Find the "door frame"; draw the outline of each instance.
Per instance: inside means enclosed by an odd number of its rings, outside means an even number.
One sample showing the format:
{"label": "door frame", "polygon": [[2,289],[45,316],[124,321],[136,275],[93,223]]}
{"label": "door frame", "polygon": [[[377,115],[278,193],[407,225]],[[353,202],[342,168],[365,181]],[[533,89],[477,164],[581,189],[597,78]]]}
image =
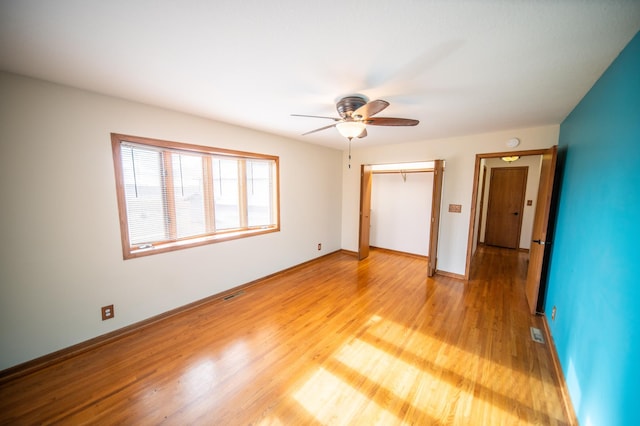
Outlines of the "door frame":
{"label": "door frame", "polygon": [[476,209],[478,197],[480,169],[481,160],[491,158],[500,158],[506,156],[523,156],[542,155],[548,152],[548,148],[544,149],[540,149],[515,151],[498,152],[490,153],[476,154],[473,181],[472,197],[470,211],[470,221],[468,233],[467,251],[466,258],[464,279],[469,281],[470,277],[471,262],[473,253],[474,229],[475,225]]}
{"label": "door frame", "polygon": [[437,271],[437,254],[441,206],[444,169],[444,160],[434,160],[434,174],[432,196],[432,206],[430,222],[429,261],[427,270],[427,274],[430,278],[435,275]]}
{"label": "door frame", "polygon": [[473,238],[477,245],[480,241],[480,237],[482,233],[482,222],[484,211],[484,202],[486,190],[486,181],[488,169],[486,163],[483,167],[481,189],[479,205],[479,215],[478,213],[479,222],[477,230],[474,234]]}
{"label": "door frame", "polygon": [[369,253],[370,237],[370,220],[372,181],[372,169],[371,165],[362,164],[360,174],[361,178],[360,183],[360,196],[359,219],[358,257],[358,260],[362,260],[368,257]]}
{"label": "door frame", "polygon": [[[443,180],[445,165],[445,160],[440,159],[436,160],[431,160],[434,164],[433,168],[415,170],[422,172],[430,172],[434,173],[432,193],[432,205],[430,221],[429,252],[427,270],[427,276],[433,276],[437,271],[437,252]],[[370,233],[368,228],[370,224],[370,201],[372,182],[372,164],[362,164],[360,178],[360,197],[359,220],[358,253],[357,251],[358,260],[362,260],[368,256],[369,252],[369,243]]]}

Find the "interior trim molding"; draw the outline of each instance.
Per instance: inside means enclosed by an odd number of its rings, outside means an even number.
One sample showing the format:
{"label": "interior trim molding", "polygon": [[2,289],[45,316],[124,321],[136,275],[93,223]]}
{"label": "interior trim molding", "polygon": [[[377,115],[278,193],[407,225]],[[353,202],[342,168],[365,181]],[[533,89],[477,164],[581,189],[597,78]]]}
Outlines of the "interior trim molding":
{"label": "interior trim molding", "polygon": [[222,302],[225,297],[266,281],[272,278],[286,273],[315,262],[336,252],[346,252],[343,250],[337,250],[293,266],[255,280],[176,308],[96,337],[25,362],[0,371],[0,385],[36,372],[109,343],[139,332],[152,325],[168,318],[180,315],[206,304]]}
{"label": "interior trim molding", "polygon": [[551,356],[554,369],[557,377],[560,382],[561,397],[571,426],[579,426],[579,424],[573,405],[570,398],[566,381],[560,362],[554,341],[552,337],[546,314],[541,314],[542,320],[543,328]]}
{"label": "interior trim molding", "polygon": [[427,260],[428,262],[429,257],[427,256],[413,253],[401,251],[373,246],[369,246],[373,249],[384,252],[396,254],[411,257],[417,258],[423,260]]}
{"label": "interior trim molding", "polygon": [[465,275],[461,274],[458,274],[441,270],[436,270],[435,274],[438,275],[442,276],[456,279],[464,281],[468,281],[468,280]]}

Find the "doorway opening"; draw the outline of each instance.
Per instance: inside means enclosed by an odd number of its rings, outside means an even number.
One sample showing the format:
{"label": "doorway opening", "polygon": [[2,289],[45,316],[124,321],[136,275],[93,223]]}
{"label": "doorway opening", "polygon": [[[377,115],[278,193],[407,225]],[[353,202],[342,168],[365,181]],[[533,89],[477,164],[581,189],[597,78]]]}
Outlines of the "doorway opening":
{"label": "doorway opening", "polygon": [[437,255],[437,244],[440,204],[444,166],[443,160],[421,162],[367,165],[361,165],[360,223],[358,256],[360,260],[367,258],[372,240],[374,246],[428,257],[428,276],[434,275],[436,269]]}
{"label": "doorway opening", "polygon": [[559,169],[557,165],[557,145],[545,150],[526,151],[507,153],[477,154],[474,178],[474,189],[472,195],[472,202],[466,263],[465,278],[469,280],[471,259],[477,247],[479,222],[476,212],[481,211],[478,207],[478,190],[480,179],[481,164],[485,159],[506,156],[540,155],[540,176],[538,182],[539,186],[536,196],[536,203],[533,215],[532,231],[526,235],[530,246],[525,291],[528,305],[532,314],[542,311],[546,284],[546,274],[553,235],[553,226],[550,222],[557,198],[557,181],[556,177]]}
{"label": "doorway opening", "polygon": [[[471,279],[471,262],[479,245],[495,245],[500,247],[504,245],[503,241],[492,240],[491,221],[488,221],[491,177],[494,169],[527,168],[526,182],[521,209],[505,210],[501,215],[511,215],[512,223],[519,224],[516,229],[520,228],[515,245],[513,240],[509,243],[509,247],[528,252],[531,240],[531,235],[537,199],[537,195],[540,178],[540,167],[542,155],[548,150],[524,150],[518,151],[489,153],[476,155],[468,241],[465,274],[465,280]],[[501,159],[507,155],[520,157],[517,161],[507,162]],[[489,225],[489,241],[487,244],[487,225]]]}

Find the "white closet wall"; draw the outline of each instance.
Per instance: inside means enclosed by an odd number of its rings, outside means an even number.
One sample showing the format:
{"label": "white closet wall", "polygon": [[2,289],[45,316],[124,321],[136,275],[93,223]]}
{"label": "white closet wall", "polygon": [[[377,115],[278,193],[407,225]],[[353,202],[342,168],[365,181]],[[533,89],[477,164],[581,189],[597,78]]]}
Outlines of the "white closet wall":
{"label": "white closet wall", "polygon": [[370,245],[377,247],[426,256],[428,255],[430,231],[429,223],[431,214],[433,177],[433,172],[407,173],[405,181],[400,172],[396,173],[373,174],[371,201],[371,222]]}

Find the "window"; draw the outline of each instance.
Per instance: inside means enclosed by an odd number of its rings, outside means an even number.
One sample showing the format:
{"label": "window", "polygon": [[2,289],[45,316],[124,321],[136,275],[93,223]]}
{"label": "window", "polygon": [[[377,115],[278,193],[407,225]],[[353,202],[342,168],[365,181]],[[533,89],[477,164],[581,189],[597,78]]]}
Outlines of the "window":
{"label": "window", "polygon": [[112,134],[112,145],[120,219],[123,255],[126,259],[232,239],[279,231],[278,157],[116,134]]}

